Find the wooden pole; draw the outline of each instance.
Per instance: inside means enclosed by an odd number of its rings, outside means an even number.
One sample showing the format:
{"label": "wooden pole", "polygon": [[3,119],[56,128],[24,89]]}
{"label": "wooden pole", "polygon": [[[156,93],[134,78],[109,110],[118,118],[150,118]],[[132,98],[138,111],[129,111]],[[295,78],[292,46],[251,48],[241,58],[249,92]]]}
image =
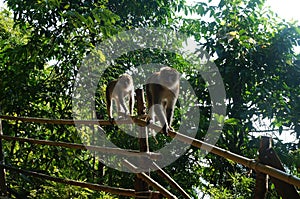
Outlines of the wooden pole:
{"label": "wooden pole", "polygon": [[[260,162],[267,165],[271,166],[284,172],[285,172],[285,170],[278,156],[275,151],[272,147],[272,138],[268,137],[263,137],[262,139],[262,143],[266,143],[267,147],[262,147],[260,151],[259,158]],[[284,199],[300,199],[300,197],[297,191],[294,186],[276,178],[271,176],[271,182],[274,183],[276,190],[280,196]]]}
{"label": "wooden pole", "polygon": [[[0,187],[1,195],[2,195],[6,196],[7,194],[6,179],[5,172],[5,168],[2,166],[0,166]],[[3,164],[4,164],[5,160],[4,162],[4,157],[2,144],[2,140],[0,137],[0,163]],[[3,135],[2,122],[1,118],[0,121],[0,135]]]}
{"label": "wooden pole", "polygon": [[[137,197],[138,198],[149,198],[149,187],[147,183],[140,178],[139,178],[137,174],[137,178],[135,180],[135,189]],[[142,153],[148,153],[149,151],[148,140],[148,136],[146,131],[144,127],[138,127],[139,135],[139,139],[138,137],[140,149],[141,154]],[[134,92],[136,92],[136,96],[137,112],[138,115],[144,115],[145,113],[145,105],[144,94],[143,89],[138,89]],[[139,161],[140,166],[146,165],[143,159],[140,159],[140,163]]]}
{"label": "wooden pole", "polygon": [[[270,179],[273,184],[274,184],[277,191],[282,198],[283,199],[300,199],[300,197],[296,189],[293,185],[287,183],[274,177],[270,176]],[[281,162],[274,149],[272,148],[266,152],[266,157],[268,157],[270,162],[270,164],[267,164],[282,171],[285,172],[285,170]]]}
{"label": "wooden pole", "polygon": [[[268,186],[268,176],[262,172],[256,171],[256,182],[254,199],[262,199],[266,198],[267,194]],[[261,161],[263,158],[263,152],[272,147],[272,142],[270,138],[268,137],[263,136],[261,139],[259,151],[258,162],[262,162]]]}
{"label": "wooden pole", "polygon": [[[140,115],[145,115],[146,108],[145,106],[144,93],[143,89],[137,89],[136,92],[137,111],[137,113],[140,117]],[[139,139],[140,151],[143,152],[149,152],[148,138],[148,134],[144,127],[140,127],[139,130]]]}

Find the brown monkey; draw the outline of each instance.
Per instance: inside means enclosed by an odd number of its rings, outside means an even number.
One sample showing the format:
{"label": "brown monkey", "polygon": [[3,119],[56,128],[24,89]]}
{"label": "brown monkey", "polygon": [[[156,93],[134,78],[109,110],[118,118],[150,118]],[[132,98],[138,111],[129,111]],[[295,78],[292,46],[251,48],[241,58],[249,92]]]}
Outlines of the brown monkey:
{"label": "brown monkey", "polygon": [[[112,109],[113,101],[116,101],[115,102],[118,114],[120,112],[122,108],[126,115],[130,113],[130,116],[133,112],[134,100],[134,89],[133,80],[131,76],[127,74],[122,74],[119,78],[108,83],[106,90],[107,111],[110,120],[113,119],[112,114]],[[129,111],[126,103],[125,105],[126,101],[125,98],[128,97],[129,99]]]}
{"label": "brown monkey", "polygon": [[171,126],[172,122],[175,104],[178,98],[179,93],[180,75],[175,69],[168,67],[162,67],[159,72],[155,72],[147,81],[146,88],[146,96],[148,104],[148,108],[150,119],[154,120],[154,116],[155,114],[163,127],[162,132],[165,134],[167,134],[169,130],[173,130]]}

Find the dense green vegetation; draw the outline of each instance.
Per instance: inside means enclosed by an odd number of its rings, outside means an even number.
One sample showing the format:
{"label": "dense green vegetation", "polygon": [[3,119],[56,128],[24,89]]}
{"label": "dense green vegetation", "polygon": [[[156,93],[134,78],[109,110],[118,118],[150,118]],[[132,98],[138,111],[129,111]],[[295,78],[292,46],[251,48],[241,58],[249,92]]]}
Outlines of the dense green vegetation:
{"label": "dense green vegetation", "polygon": [[[280,133],[286,133],[282,129],[290,129],[292,134],[300,139],[300,57],[295,51],[295,46],[300,45],[300,29],[297,23],[286,22],[264,7],[264,0],[221,0],[217,6],[211,6],[205,3],[199,3],[188,7],[183,0],[170,1],[166,0],[147,1],[111,0],[97,1],[93,0],[6,0],[8,10],[1,10],[0,18],[0,115],[62,119],[72,119],[72,95],[77,74],[85,57],[95,50],[97,44],[120,32],[136,28],[158,27],[171,29],[194,37],[214,59],[222,76],[226,91],[227,110],[225,124],[217,145],[232,152],[251,158],[256,158],[259,140],[252,132],[259,131],[254,124],[259,119],[266,118],[271,121],[269,129],[275,129]],[[89,152],[13,142],[4,142],[5,163],[29,170],[42,172],[54,176],[118,187],[133,188],[135,175],[104,167]],[[165,169],[187,192],[197,198],[197,190],[215,198],[253,198],[255,178],[248,169],[212,154],[203,157],[199,150],[192,147],[188,152]],[[201,77],[180,55],[155,49],[145,49],[123,55],[108,69],[99,84],[95,105],[97,118],[107,119],[103,92],[106,83],[132,67],[153,62],[170,65],[185,73],[187,79],[194,89],[200,104],[200,122],[196,137],[201,139],[205,134],[210,122],[212,104],[207,86]],[[74,187],[30,177],[7,171],[7,181],[12,198],[93,198],[118,197],[105,193]],[[3,121],[3,130],[6,135],[75,143],[82,143],[74,126],[52,125]],[[300,142],[286,143],[274,138],[276,150],[288,171],[299,178],[300,160]],[[122,148],[137,149],[137,141],[114,127],[105,127],[108,138]],[[150,138],[150,146],[152,150],[160,149],[168,140],[164,135],[157,135],[158,145]],[[180,108],[175,111],[174,128],[179,126]],[[170,187],[153,172],[152,177],[166,187]],[[278,198],[272,186],[268,198]],[[200,17],[196,19],[188,16],[195,13]]]}

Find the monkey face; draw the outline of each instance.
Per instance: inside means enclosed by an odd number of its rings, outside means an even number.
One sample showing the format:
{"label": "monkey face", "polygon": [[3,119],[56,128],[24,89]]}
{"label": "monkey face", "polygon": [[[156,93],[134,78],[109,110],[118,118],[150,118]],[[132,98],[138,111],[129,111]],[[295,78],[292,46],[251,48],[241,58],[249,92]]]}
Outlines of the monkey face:
{"label": "monkey face", "polygon": [[131,76],[126,74],[125,74],[121,76],[120,77],[118,81],[118,84],[124,86],[122,87],[126,88],[130,87],[133,81]]}

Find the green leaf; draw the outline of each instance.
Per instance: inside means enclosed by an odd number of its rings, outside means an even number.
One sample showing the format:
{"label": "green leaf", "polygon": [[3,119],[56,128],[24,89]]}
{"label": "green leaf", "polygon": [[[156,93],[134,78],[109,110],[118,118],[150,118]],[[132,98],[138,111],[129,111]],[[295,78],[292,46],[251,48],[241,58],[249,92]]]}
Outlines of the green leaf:
{"label": "green leaf", "polygon": [[237,119],[235,118],[230,118],[226,120],[225,121],[224,123],[226,124],[233,125],[237,125],[241,122]]}

